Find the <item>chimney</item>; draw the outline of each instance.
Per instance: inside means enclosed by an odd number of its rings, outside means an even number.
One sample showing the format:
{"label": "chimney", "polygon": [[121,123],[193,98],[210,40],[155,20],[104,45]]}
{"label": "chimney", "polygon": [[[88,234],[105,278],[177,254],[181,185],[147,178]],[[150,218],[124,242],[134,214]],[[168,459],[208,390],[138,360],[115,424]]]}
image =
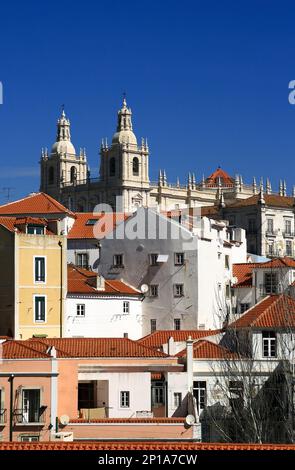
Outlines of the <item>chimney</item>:
{"label": "chimney", "polygon": [[187,355],[186,353],[187,359],[187,383],[188,391],[191,392],[193,387],[193,341],[191,337],[192,336],[189,336],[186,342],[186,349]]}
{"label": "chimney", "polygon": [[175,347],[174,338],[172,337],[171,336],[168,340],[168,355],[170,356],[174,356],[175,354]]}
{"label": "chimney", "polygon": [[100,291],[104,291],[105,289],[105,280],[103,276],[98,274],[97,276],[96,283],[96,289]]}
{"label": "chimney", "polygon": [[123,332],[123,337],[126,339],[128,339],[128,334],[126,331],[124,334]]}

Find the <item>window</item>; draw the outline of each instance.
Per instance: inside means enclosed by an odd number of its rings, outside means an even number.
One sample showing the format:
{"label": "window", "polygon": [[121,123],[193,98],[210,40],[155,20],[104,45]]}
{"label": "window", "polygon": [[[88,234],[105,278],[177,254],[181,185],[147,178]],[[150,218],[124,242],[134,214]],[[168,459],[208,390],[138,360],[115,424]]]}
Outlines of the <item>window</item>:
{"label": "window", "polygon": [[152,406],[160,406],[164,404],[165,402],[165,389],[163,383],[164,382],[154,382],[151,389],[152,399]]}
{"label": "window", "polygon": [[35,271],[34,276],[35,282],[45,282],[45,257],[36,257],[34,258],[34,262],[35,268],[34,266]]}
{"label": "window", "polygon": [[239,381],[229,381],[229,403],[230,407],[234,410],[239,410],[243,407],[244,401],[243,397],[244,393],[244,389],[243,382]]}
{"label": "window", "polygon": [[155,330],[156,332],[157,326],[157,320],[155,319],[151,319],[150,322],[151,328],[151,332],[152,334]]}
{"label": "window", "polygon": [[110,160],[109,165],[109,175],[111,176],[115,176],[116,170],[116,161],[114,157],[113,156]]}
{"label": "window", "polygon": [[34,319],[35,317],[35,322],[45,322],[45,296],[35,296],[35,312]]}
{"label": "window", "polygon": [[72,166],[70,170],[70,182],[72,183],[76,182],[77,176],[77,172],[76,167]]}
{"label": "window", "polygon": [[152,284],[154,285],[150,285],[150,296],[153,297],[158,297],[158,293],[159,289],[157,288],[160,287],[156,284]]}
{"label": "window", "polygon": [[225,268],[228,269],[230,268],[229,255],[225,255]]}
{"label": "window", "polygon": [[179,392],[175,392],[174,395],[174,408],[179,408],[177,407],[181,406],[182,400],[182,393]]}
{"label": "window", "polygon": [[54,167],[50,167],[49,170],[48,176],[48,180],[49,184],[53,184],[54,182]]}
{"label": "window", "polygon": [[115,267],[123,267],[123,254],[115,254],[113,259],[113,263]]}
{"label": "window", "polygon": [[291,220],[287,219],[285,221],[285,234],[287,235],[291,235]]}
{"label": "window", "polygon": [[76,316],[83,317],[85,316],[85,304],[77,304],[76,315]]}
{"label": "window", "polygon": [[206,405],[206,382],[204,381],[194,381],[193,384],[193,394],[196,400],[197,408],[200,413],[200,410],[204,409]]}
{"label": "window", "polygon": [[88,253],[77,253],[76,256],[76,265],[79,267],[85,268],[87,269],[89,265],[88,266],[89,260]]}
{"label": "window", "polygon": [[134,157],[133,160],[133,165],[132,163],[133,169],[133,175],[138,176],[139,174],[139,159],[136,157]]}
{"label": "window", "polygon": [[286,240],[286,256],[292,256],[292,241],[290,240]]}
{"label": "window", "polygon": [[224,287],[226,287],[226,298],[229,299],[231,294],[231,289],[229,284],[228,284]]}
{"label": "window", "polygon": [[22,389],[22,408],[20,416],[22,417],[21,422],[26,423],[36,423],[40,422],[41,413],[40,404],[40,389]]}
{"label": "window", "polygon": [[240,306],[240,313],[244,313],[246,311],[250,308],[250,303],[241,303]]}
{"label": "window", "polygon": [[267,233],[273,234],[274,232],[274,223],[273,219],[267,219]]}
{"label": "window", "polygon": [[39,436],[37,435],[23,435],[19,438],[21,438],[21,442],[35,442],[39,441]]}
{"label": "window", "polygon": [[174,255],[175,265],[184,265],[184,253],[175,253]]}
{"label": "window", "polygon": [[97,382],[95,381],[87,381],[83,382],[78,382],[78,408],[79,410],[83,409],[87,409],[96,408],[97,406]]}
{"label": "window", "polygon": [[274,245],[273,243],[269,243],[268,246],[268,254],[269,256],[273,256],[274,254]]}
{"label": "window", "polygon": [[98,219],[88,219],[86,223],[87,226],[94,226],[98,221]]}
{"label": "window", "polygon": [[38,225],[28,224],[27,229],[27,234],[42,235],[44,235],[44,226],[42,225]]}
{"label": "window", "polygon": [[121,391],[120,394],[120,407],[123,408],[129,408],[130,406],[130,392],[128,391]]}
{"label": "window", "polygon": [[276,333],[271,331],[267,331],[262,333],[262,347],[263,357],[268,358],[275,358],[277,353],[276,348]]}
{"label": "window", "polygon": [[278,291],[278,280],[277,273],[270,272],[268,273],[264,273],[264,288],[265,294],[276,294]]}
{"label": "window", "polygon": [[180,330],[181,328],[181,320],[179,319],[174,319],[174,330]]}
{"label": "window", "polygon": [[157,258],[158,260],[158,254],[153,253],[151,254],[150,255],[150,265],[154,266],[158,265]]}
{"label": "window", "polygon": [[130,302],[128,301],[124,301],[123,304],[123,313],[125,314],[129,314],[130,312]]}
{"label": "window", "polygon": [[249,234],[255,234],[256,232],[256,219],[252,218],[250,219],[248,219],[248,230]]}
{"label": "window", "polygon": [[174,297],[183,297],[184,295],[184,288],[183,284],[174,284],[173,288],[174,290]]}

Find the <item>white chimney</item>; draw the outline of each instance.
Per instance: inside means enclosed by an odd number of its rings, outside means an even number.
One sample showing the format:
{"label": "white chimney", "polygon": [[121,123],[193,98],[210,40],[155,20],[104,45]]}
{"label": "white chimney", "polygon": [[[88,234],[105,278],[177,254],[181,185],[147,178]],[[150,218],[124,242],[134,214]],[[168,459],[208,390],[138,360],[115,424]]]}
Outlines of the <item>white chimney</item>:
{"label": "white chimney", "polygon": [[171,336],[168,340],[168,352],[169,356],[174,356],[175,354],[175,345],[174,338]]}
{"label": "white chimney", "polygon": [[97,287],[96,285],[97,290],[104,291],[105,289],[105,278],[101,275],[98,274],[97,277]]}
{"label": "white chimney", "polygon": [[191,337],[192,336],[189,336],[186,342],[187,358],[187,381],[188,391],[191,392],[193,388],[193,341]]}

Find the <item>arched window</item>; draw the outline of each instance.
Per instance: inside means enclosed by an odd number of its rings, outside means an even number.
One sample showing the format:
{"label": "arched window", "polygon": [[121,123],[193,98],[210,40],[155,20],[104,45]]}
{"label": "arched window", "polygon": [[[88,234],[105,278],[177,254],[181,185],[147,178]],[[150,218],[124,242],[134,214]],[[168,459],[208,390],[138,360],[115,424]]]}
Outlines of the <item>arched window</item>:
{"label": "arched window", "polygon": [[72,166],[70,172],[70,179],[71,183],[74,183],[76,181],[77,173],[76,167]]}
{"label": "arched window", "polygon": [[113,156],[110,160],[109,165],[109,175],[111,176],[115,176],[116,170],[116,161],[114,157]]}
{"label": "arched window", "polygon": [[139,174],[139,159],[136,157],[134,157],[133,160],[133,175],[138,176]]}
{"label": "arched window", "polygon": [[48,176],[48,180],[49,184],[53,184],[54,182],[54,167],[51,166],[49,169]]}

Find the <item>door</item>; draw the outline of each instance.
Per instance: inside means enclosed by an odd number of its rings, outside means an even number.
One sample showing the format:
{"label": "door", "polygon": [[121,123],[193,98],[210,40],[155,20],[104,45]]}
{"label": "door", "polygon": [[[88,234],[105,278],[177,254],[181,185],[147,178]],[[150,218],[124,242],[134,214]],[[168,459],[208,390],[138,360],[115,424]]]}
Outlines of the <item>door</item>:
{"label": "door", "polygon": [[27,423],[39,422],[40,406],[40,389],[24,389],[22,392],[22,403],[23,407],[22,411],[23,421]]}

